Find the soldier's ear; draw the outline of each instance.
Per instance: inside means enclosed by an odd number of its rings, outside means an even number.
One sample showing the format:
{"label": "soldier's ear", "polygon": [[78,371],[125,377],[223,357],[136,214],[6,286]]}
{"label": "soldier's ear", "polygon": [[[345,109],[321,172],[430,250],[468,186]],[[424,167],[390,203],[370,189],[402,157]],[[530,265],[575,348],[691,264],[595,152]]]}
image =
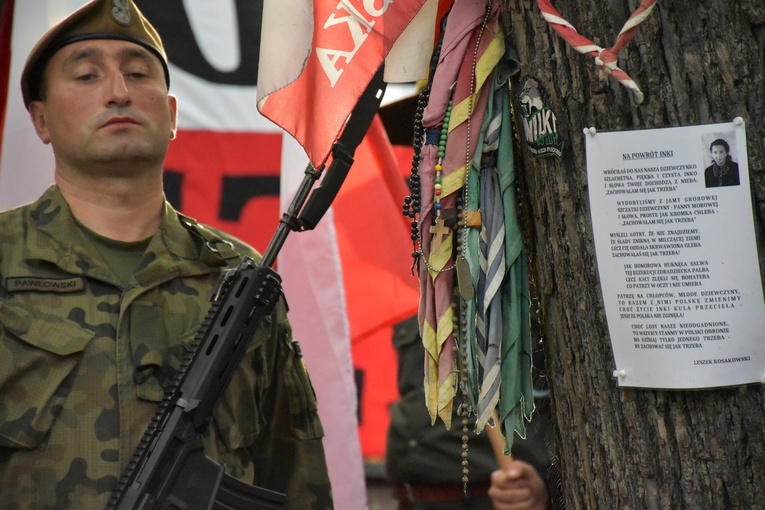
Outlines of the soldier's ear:
{"label": "soldier's ear", "polygon": [[171,121],[171,140],[176,138],[177,128],[178,102],[177,97],[169,93],[168,98],[168,105],[170,113]]}
{"label": "soldier's ear", "polygon": [[37,100],[30,103],[28,109],[29,114],[36,132],[38,136],[44,144],[50,144],[50,136],[47,124],[47,111],[46,104],[42,101]]}

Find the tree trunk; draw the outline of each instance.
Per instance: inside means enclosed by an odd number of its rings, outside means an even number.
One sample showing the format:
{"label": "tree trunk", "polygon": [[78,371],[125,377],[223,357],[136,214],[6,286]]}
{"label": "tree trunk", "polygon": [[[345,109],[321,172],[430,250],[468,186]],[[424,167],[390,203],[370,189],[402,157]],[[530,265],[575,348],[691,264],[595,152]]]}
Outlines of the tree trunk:
{"label": "tree trunk", "polygon": [[[566,142],[562,159],[532,157],[522,141],[516,157],[527,207],[523,215],[529,228],[531,269],[539,299],[555,422],[555,444],[567,509],[765,509],[765,392],[762,385],[698,391],[664,391],[619,388],[611,375],[614,363],[596,266],[582,128],[591,126],[610,131],[685,126],[731,121],[740,115],[747,124],[747,144],[755,213],[755,227],[760,239],[765,218],[765,68],[765,4],[760,0],[662,0],[619,57],[619,65],[638,83],[646,98],[638,107],[627,89],[614,80],[600,81],[593,59],[574,51],[544,20],[535,0],[502,0],[504,24],[520,58],[522,73],[536,76],[549,93],[550,103],[558,118],[558,128]],[[554,7],[583,35],[604,47],[610,47],[627,19],[640,3],[636,0],[559,0]]]}

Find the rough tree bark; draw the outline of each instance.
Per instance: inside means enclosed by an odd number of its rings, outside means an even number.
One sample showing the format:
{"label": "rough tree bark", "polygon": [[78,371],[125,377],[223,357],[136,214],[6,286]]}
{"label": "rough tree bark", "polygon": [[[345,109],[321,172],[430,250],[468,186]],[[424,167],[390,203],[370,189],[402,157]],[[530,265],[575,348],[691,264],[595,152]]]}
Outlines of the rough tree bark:
{"label": "rough tree bark", "polygon": [[[516,156],[527,197],[532,266],[540,303],[556,433],[555,447],[561,471],[567,509],[765,509],[765,391],[762,385],[699,391],[620,390],[610,375],[614,367],[595,258],[587,184],[583,127],[594,126],[603,131],[684,126],[730,121],[737,116],[745,118],[756,227],[760,240],[765,217],[765,4],[760,0],[663,0],[619,58],[619,65],[640,85],[646,100],[637,107],[626,89],[612,79],[600,82],[593,60],[574,51],[544,21],[535,0],[502,0],[503,20],[520,58],[523,74],[535,75],[548,91],[566,146],[562,160],[532,158],[523,146]],[[558,0],[554,7],[584,35],[603,47],[610,47],[627,18],[641,2],[637,0]]]}

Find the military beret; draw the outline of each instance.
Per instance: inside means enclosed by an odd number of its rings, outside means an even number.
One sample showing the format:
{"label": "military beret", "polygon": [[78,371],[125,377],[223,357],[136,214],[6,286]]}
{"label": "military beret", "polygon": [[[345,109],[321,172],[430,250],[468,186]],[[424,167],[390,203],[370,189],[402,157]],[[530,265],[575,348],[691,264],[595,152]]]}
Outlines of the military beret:
{"label": "military beret", "polygon": [[41,83],[44,70],[51,56],[67,45],[79,41],[97,39],[112,39],[129,41],[146,48],[160,60],[164,70],[166,82],[169,87],[169,75],[166,54],[160,37],[156,30],[143,15],[132,0],[93,0],[71,14],[46,32],[30,52],[22,72],[21,85],[24,103],[27,108],[32,101],[40,99]]}

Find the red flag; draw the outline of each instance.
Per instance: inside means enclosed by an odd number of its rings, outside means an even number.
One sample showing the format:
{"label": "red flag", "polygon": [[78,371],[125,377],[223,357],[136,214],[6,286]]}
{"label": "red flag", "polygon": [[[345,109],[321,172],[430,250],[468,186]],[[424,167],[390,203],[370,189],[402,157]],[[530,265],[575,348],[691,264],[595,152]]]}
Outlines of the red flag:
{"label": "red flag", "polygon": [[406,184],[399,171],[396,158],[381,121],[376,117],[355,156],[355,162],[333,205],[340,259],[343,265],[345,293],[350,297],[347,307],[352,339],[354,343],[380,328],[394,324],[416,313],[419,294],[417,279],[412,276],[409,263],[411,250],[410,223],[402,214],[401,203],[407,192]]}
{"label": "red flag", "polygon": [[423,5],[426,0],[360,0],[333,2],[313,2],[309,0],[266,0],[264,4],[258,84],[258,107],[262,114],[282,127],[302,145],[315,167],[324,161],[354,106],[395,42]]}

